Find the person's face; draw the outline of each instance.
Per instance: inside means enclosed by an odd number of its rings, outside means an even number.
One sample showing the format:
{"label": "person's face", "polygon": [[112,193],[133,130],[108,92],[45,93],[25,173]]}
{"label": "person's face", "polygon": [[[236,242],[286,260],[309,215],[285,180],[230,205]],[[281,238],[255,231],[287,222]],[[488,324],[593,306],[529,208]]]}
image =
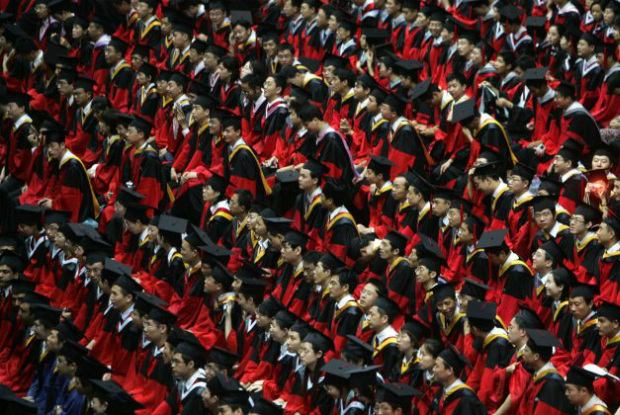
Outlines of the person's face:
{"label": "person's face", "polygon": [[448,83],[448,92],[454,99],[456,101],[458,100],[465,94],[466,86],[462,85],[457,81],[453,80]]}
{"label": "person's face", "polygon": [[538,358],[538,354],[533,352],[530,348],[526,345],[524,349],[523,348],[522,357],[523,363],[529,366],[530,366],[536,362]]}
{"label": "person's face", "polygon": [[313,283],[314,281],[314,274],[316,266],[314,263],[308,262],[304,262],[303,265],[303,271],[304,281],[306,282]]}
{"label": "person's face", "polygon": [[315,119],[312,120],[304,123],[305,128],[311,133],[314,134],[319,133],[321,128],[319,120],[315,118]]}
{"label": "person's face", "polygon": [[300,248],[295,248],[294,250],[290,244],[285,242],[282,246],[281,252],[282,258],[285,262],[290,263],[298,259],[300,255],[301,251]]}
{"label": "person's face", "polygon": [[306,367],[314,365],[322,355],[321,352],[316,352],[312,344],[308,342],[302,342],[299,349],[298,353],[300,358],[300,362]]}
{"label": "person's face", "polygon": [[574,235],[581,235],[588,231],[588,224],[585,220],[584,215],[574,214],[571,218],[569,225],[570,233]]}
{"label": "person's face", "polygon": [[57,358],[56,368],[57,366],[59,373],[65,376],[67,376],[71,374],[71,366],[65,356],[61,355],[60,354]]}
{"label": "person's face", "polygon": [[288,330],[287,329],[283,329],[278,322],[274,319],[273,319],[270,324],[269,331],[271,335],[274,340],[275,341],[281,344],[282,344],[286,341],[287,337]]}
{"label": "person's face", "polygon": [[185,380],[189,378],[193,366],[193,362],[189,362],[189,365],[183,361],[183,356],[179,353],[173,353],[172,358],[172,370],[174,377],[181,380]]}
{"label": "person's face", "polygon": [[432,354],[428,353],[425,346],[424,346],[419,349],[418,354],[420,368],[425,371],[432,371],[435,364],[436,359],[434,358]]}
{"label": "person's face", "polygon": [[452,318],[456,310],[457,304],[456,299],[449,297],[437,302],[437,307],[438,309],[444,316],[448,318]]}
{"label": "person's face", "polygon": [[600,241],[603,245],[607,244],[611,242],[615,239],[615,232],[604,222],[602,222],[599,227],[599,228],[596,233]]}
{"label": "person's face", "polygon": [[108,405],[98,397],[93,397],[90,402],[90,407],[93,411],[94,413],[98,415],[102,415],[106,413]]}
{"label": "person's face", "polygon": [[293,64],[294,60],[294,56],[290,50],[281,50],[277,52],[277,58],[279,63],[284,67],[288,66]]}
{"label": "person's face", "polygon": [[263,237],[267,236],[267,227],[265,222],[263,218],[259,216],[256,221],[255,223],[254,230],[255,234],[261,237]]}
{"label": "person's face", "polygon": [[90,102],[91,98],[91,94],[90,92],[86,92],[83,88],[78,88],[73,90],[73,95],[77,105],[81,107],[85,106]]}
{"label": "person's face", "polygon": [[239,139],[240,135],[240,130],[236,130],[234,126],[227,126],[222,132],[222,137],[225,142],[229,144],[233,144]]}
{"label": "person's face", "polygon": [[392,110],[391,106],[385,103],[383,103],[380,108],[382,116],[388,120],[389,121],[395,120],[397,116],[397,114]]}
{"label": "person's face", "polygon": [[414,345],[410,335],[406,332],[402,330],[398,333],[397,339],[397,343],[399,352],[404,353],[414,348]]}
{"label": "person's face", "polygon": [[349,40],[351,37],[351,32],[343,27],[344,26],[339,25],[338,29],[336,31],[336,36],[341,42],[345,42]]}
{"label": "person's face", "polygon": [[452,369],[449,369],[441,357],[438,357],[435,362],[433,369],[434,376],[437,381],[441,383],[447,382],[450,378],[453,373]]}
{"label": "person's face", "polygon": [[310,170],[302,168],[298,179],[298,183],[301,190],[308,191],[313,189],[318,183],[318,179],[313,178]]}
{"label": "person's face", "polygon": [[510,191],[517,194],[520,194],[528,190],[529,186],[528,182],[523,180],[520,176],[515,175],[512,175],[508,176],[508,186]]}
{"label": "person's face", "polygon": [[327,272],[324,268],[323,264],[319,261],[316,266],[313,273],[314,281],[315,284],[318,285],[322,284],[327,281],[327,280],[330,276],[329,272]]}
{"label": "person's face", "polygon": [[354,96],[357,100],[361,102],[361,101],[365,100],[369,92],[368,90],[364,88],[363,84],[356,82],[354,86]]}
{"label": "person's face", "polygon": [[204,56],[204,60],[205,66],[208,70],[213,71],[217,69],[218,67],[218,57],[214,54],[210,52],[207,51]]}
{"label": "person's face", "polygon": [[117,51],[113,46],[108,45],[105,49],[104,56],[105,60],[108,65],[113,65],[117,63],[122,57],[122,54]]}
{"label": "person's face", "polygon": [[558,299],[561,297],[564,287],[563,285],[558,285],[552,273],[550,277],[551,278],[548,278],[545,284],[545,288],[547,296],[552,297],[550,298]]}
{"label": "person's face", "polygon": [[420,284],[424,284],[428,282],[432,279],[432,275],[428,268],[426,266],[420,265],[415,268],[416,281]]}
{"label": "person's face", "polygon": [[407,194],[408,183],[405,178],[399,176],[394,179],[392,191],[391,192],[393,197],[398,201],[405,201]]}
{"label": "person's face", "polygon": [[470,59],[470,54],[473,50],[475,45],[471,44],[467,39],[462,38],[457,40],[457,51],[458,55],[466,59]]}
{"label": "person's face", "polygon": [[509,72],[509,68],[506,64],[503,57],[502,56],[498,56],[496,60],[491,62],[493,66],[500,75],[503,75]]}
{"label": "person's face", "polygon": [[520,329],[514,318],[510,321],[510,322],[507,329],[507,333],[510,341],[513,344],[517,344],[518,341],[523,337],[524,333],[522,329]]}
{"label": "person's face", "polygon": [[564,110],[569,107],[572,102],[573,101],[569,98],[564,97],[559,94],[556,94],[554,98],[555,103],[558,108]]}
{"label": "person's face", "polygon": [[583,297],[570,297],[569,302],[570,312],[576,319],[581,320],[585,318],[589,315],[592,310],[592,303],[588,303]]}
{"label": "person's face", "polygon": [[57,159],[61,156],[63,151],[65,147],[63,144],[55,142],[54,142],[47,145],[49,157],[53,159]]}
{"label": "person's face", "polygon": [[194,260],[198,254],[196,250],[184,239],[182,242],[181,249],[181,254],[184,262],[189,262]]}
{"label": "person's face", "polygon": [[600,4],[593,4],[590,10],[593,17],[596,22],[597,20],[597,22],[602,20],[604,16],[603,17],[604,14]]}
{"label": "person's face", "polygon": [[551,26],[548,31],[547,34],[547,40],[551,45],[555,45],[559,44],[560,40],[560,35],[557,27],[555,26]]}
{"label": "person's face", "polygon": [[156,321],[147,317],[144,321],[144,332],[147,339],[156,344],[160,342],[163,337],[165,329],[165,325],[161,325]]}
{"label": "person's face", "polygon": [[269,330],[270,326],[271,326],[272,318],[257,311],[256,313],[257,321],[258,326],[266,330]]}
{"label": "person's face", "polygon": [[450,208],[448,212],[449,226],[457,231],[461,224],[462,221],[460,209],[454,208]]}
{"label": "person's face", "polygon": [[189,39],[187,34],[180,31],[177,31],[173,30],[172,32],[172,36],[173,46],[179,49],[184,49]]}
{"label": "person's face", "polygon": [[62,79],[57,81],[57,85],[58,89],[60,95],[67,96],[69,96],[73,94],[73,87],[71,83],[64,79]]}
{"label": "person's face", "polygon": [[565,394],[569,402],[573,405],[578,406],[583,404],[587,396],[589,396],[586,388],[584,387],[572,384],[566,384],[565,389]]}
{"label": "person's face", "polygon": [[292,353],[298,353],[301,346],[301,341],[300,334],[297,332],[290,330],[288,330],[286,338],[286,343],[288,351]]}
{"label": "person's face", "polygon": [[432,20],[428,25],[428,28],[431,34],[434,38],[438,38],[440,36],[443,29],[443,24],[439,21]]}
{"label": "person's face", "polygon": [[608,156],[604,155],[594,155],[592,159],[592,169],[609,169],[611,166],[611,162]]}
{"label": "person's face", "polygon": [[382,259],[387,260],[391,260],[394,256],[399,254],[400,253],[395,250],[394,250],[390,241],[386,239],[383,239],[380,244],[379,249],[379,254]]}
{"label": "person's face", "polygon": [[203,201],[208,202],[215,202],[220,195],[220,192],[215,191],[210,185],[204,185],[203,188],[202,195]]}
{"label": "person's face", "polygon": [[267,56],[272,57],[276,55],[277,53],[277,43],[273,40],[271,39],[263,43],[263,49],[264,49]]}
{"label": "person's face", "polygon": [[95,282],[98,282],[101,277],[101,275],[103,268],[103,263],[99,262],[95,263],[86,265],[86,272],[88,277]]}
{"label": "person's face", "polygon": [[481,66],[483,63],[483,55],[481,50],[477,47],[476,47],[471,51],[470,56],[472,63],[476,66]]}
{"label": "person's face", "polygon": [[370,113],[375,115],[379,113],[380,109],[380,105],[377,100],[373,95],[369,95],[368,98],[368,103],[367,108],[369,112]]}
{"label": "person's face", "polygon": [[450,207],[450,201],[442,198],[434,198],[433,201],[432,206],[433,214],[439,217],[442,217],[446,215]]}
{"label": "person's face", "polygon": [[233,29],[233,35],[237,43],[238,43],[242,44],[246,42],[250,36],[251,32],[251,29],[247,29],[241,25],[236,25]]}
{"label": "person's face", "polygon": [[279,96],[281,92],[280,88],[277,85],[273,77],[269,77],[265,80],[263,88],[263,93],[265,96],[265,98],[270,99]]}
{"label": "person's face", "polygon": [[606,25],[611,26],[613,23],[615,16],[615,14],[612,8],[606,7],[603,14],[603,21]]}
{"label": "person's face", "polygon": [[540,272],[546,270],[549,264],[546,258],[546,252],[540,248],[538,248],[532,255],[532,264],[534,269]]}
{"label": "person's face", "polygon": [[118,285],[113,285],[111,289],[110,300],[113,307],[117,310],[123,310],[127,308],[131,303],[131,296],[124,293],[121,287],[117,286]]}
{"label": "person's face", "polygon": [[40,340],[45,340],[48,336],[48,331],[38,318],[33,323],[33,328],[36,338]]}
{"label": "person's face", "polygon": [[367,310],[373,306],[375,302],[379,295],[377,288],[372,284],[366,283],[360,294],[360,297],[358,302],[361,307],[365,310]]}
{"label": "person's face", "polygon": [[347,294],[348,294],[348,286],[343,286],[340,282],[338,276],[334,275],[330,277],[329,282],[330,296],[333,298],[338,299]]}
{"label": "person's face", "polygon": [[225,16],[224,10],[215,8],[209,10],[209,16],[210,20],[215,26],[219,26],[223,23]]}
{"label": "person's face", "polygon": [[13,272],[7,265],[1,264],[0,265],[0,287],[6,287],[8,284],[10,282],[18,277],[18,273]]}
{"label": "person's face", "polygon": [[372,306],[369,310],[367,314],[369,323],[372,328],[376,330],[380,328],[387,323],[387,316],[382,316],[377,306]]}
{"label": "person's face", "polygon": [[46,19],[49,15],[49,10],[45,4],[43,3],[39,3],[35,5],[34,9],[36,17],[40,20],[42,20]]}
{"label": "person's face", "polygon": [[599,316],[597,323],[599,334],[601,336],[609,337],[613,337],[618,331],[619,325],[617,321],[611,320],[607,317]]}
{"label": "person's face", "polygon": [[144,20],[149,18],[152,14],[153,13],[153,9],[149,7],[148,3],[142,2],[138,2],[136,6],[136,10],[138,14],[139,18]]}
{"label": "person's face", "polygon": [[579,57],[584,58],[589,58],[594,52],[594,48],[586,41],[582,39],[578,41],[577,46],[577,53]]}
{"label": "person's face", "polygon": [[564,174],[569,171],[572,167],[572,162],[566,159],[560,155],[555,155],[555,156],[553,160],[553,168],[556,173],[560,175]]}
{"label": "person's face", "polygon": [[237,194],[233,194],[230,199],[229,205],[229,209],[230,209],[232,215],[236,216],[241,214],[243,213],[243,209],[239,202],[239,198]]}
{"label": "person's face", "polygon": [[554,214],[550,209],[546,209],[537,212],[536,211],[534,215],[537,226],[542,230],[548,231],[552,229],[556,222]]}

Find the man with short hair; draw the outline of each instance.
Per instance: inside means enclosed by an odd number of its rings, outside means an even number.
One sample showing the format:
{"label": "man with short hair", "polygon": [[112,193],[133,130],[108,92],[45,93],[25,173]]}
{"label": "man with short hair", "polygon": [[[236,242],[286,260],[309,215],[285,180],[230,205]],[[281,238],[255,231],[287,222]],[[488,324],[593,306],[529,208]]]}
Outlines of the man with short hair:
{"label": "man with short hair", "polygon": [[579,366],[571,366],[566,377],[566,396],[571,404],[578,409],[580,414],[585,413],[591,415],[607,415],[611,414],[606,403],[599,398],[595,393],[593,384],[596,378],[595,374]]}

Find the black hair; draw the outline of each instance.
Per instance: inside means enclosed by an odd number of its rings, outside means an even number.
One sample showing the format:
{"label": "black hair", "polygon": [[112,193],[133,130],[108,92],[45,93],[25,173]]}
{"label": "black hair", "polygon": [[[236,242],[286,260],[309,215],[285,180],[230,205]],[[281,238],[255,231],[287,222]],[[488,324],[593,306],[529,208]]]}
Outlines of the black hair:
{"label": "black hair", "polygon": [[431,338],[428,338],[421,347],[425,348],[426,352],[428,353],[436,359],[439,355],[443,349],[443,345],[439,340]]}
{"label": "black hair", "polygon": [[233,194],[236,194],[238,198],[238,204],[244,208],[246,212],[250,212],[249,211],[253,203],[253,198],[252,194],[249,190],[245,189],[236,189]]}
{"label": "black hair", "polygon": [[250,62],[250,66],[252,70],[252,74],[253,74],[258,77],[263,83],[266,78],[268,73],[265,64],[258,60],[251,60]]}
{"label": "black hair", "polygon": [[528,69],[531,69],[536,67],[536,63],[534,59],[532,57],[525,55],[523,55],[516,59],[515,63],[515,67],[517,67],[521,68],[524,72]]}
{"label": "black hair", "polygon": [[252,27],[252,23],[246,19],[240,19],[236,21],[235,21],[232,26],[233,28],[239,26],[241,26],[245,28],[246,29],[251,29]]}
{"label": "black hair", "polygon": [[235,57],[229,56],[223,56],[218,62],[223,65],[225,69],[232,73],[231,74],[232,80],[231,78],[231,83],[239,79],[240,70],[238,61]]}
{"label": "black hair", "polygon": [[353,87],[354,86],[356,77],[354,72],[348,69],[343,68],[339,68],[334,71],[333,75],[338,78],[339,78],[340,81],[346,81],[349,87]]}
{"label": "black hair", "polygon": [[503,51],[505,52],[500,52],[499,54],[503,59],[506,65],[508,65],[514,68],[516,61],[516,57],[514,53],[509,51]]}
{"label": "black hair", "polygon": [[[182,353],[179,353],[184,363],[187,365],[192,361],[194,362],[194,368],[197,370],[202,367],[205,366],[206,362],[206,358],[201,357],[199,358],[193,358]],[[176,350],[175,353],[177,353]]]}
{"label": "black hair", "polygon": [[289,51],[294,57],[295,53],[295,49],[294,46],[288,43],[282,43],[278,45],[277,51],[280,52]]}
{"label": "black hair", "polygon": [[248,84],[251,89],[261,88],[262,86],[262,81],[260,78],[253,74],[247,74],[249,75],[245,75],[241,80],[241,84]]}
{"label": "black hair", "polygon": [[535,344],[530,338],[529,340],[528,338],[527,345],[533,353],[539,354],[541,361],[542,359],[545,363],[550,360],[553,354],[553,348],[549,347],[538,348]]}
{"label": "black hair", "polygon": [[320,109],[313,105],[309,105],[301,110],[298,114],[298,115],[304,123],[305,122],[309,122],[315,119],[323,120],[323,115]]}
{"label": "black hair", "polygon": [[305,263],[317,265],[320,260],[323,254],[321,252],[315,251],[309,251],[304,254],[303,260],[304,262]]}
{"label": "black hair", "polygon": [[448,83],[453,82],[451,81],[456,81],[463,86],[467,86],[468,85],[467,80],[464,75],[460,72],[453,72],[447,76],[446,81]]}
{"label": "black hair", "polygon": [[331,274],[338,278],[339,283],[341,286],[348,285],[349,289],[348,290],[351,294],[357,286],[357,278],[354,272],[343,268],[343,269],[337,271]]}
{"label": "black hair", "polygon": [[279,74],[272,76],[277,87],[281,88],[281,94],[283,93],[287,86],[287,79],[281,75]]}

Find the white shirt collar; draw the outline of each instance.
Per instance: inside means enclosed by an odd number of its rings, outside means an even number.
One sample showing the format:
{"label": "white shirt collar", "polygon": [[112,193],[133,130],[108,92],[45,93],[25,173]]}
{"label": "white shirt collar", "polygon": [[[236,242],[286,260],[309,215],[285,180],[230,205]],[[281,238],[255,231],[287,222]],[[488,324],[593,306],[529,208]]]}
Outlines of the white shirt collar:
{"label": "white shirt collar", "polygon": [[539,374],[544,372],[548,370],[555,369],[554,365],[550,362],[547,362],[547,363],[534,373],[534,377],[535,377]]}
{"label": "white shirt collar", "polygon": [[346,207],[343,206],[336,208],[334,211],[329,214],[329,220],[331,220],[336,217],[339,213],[348,211],[347,210]]}
{"label": "white shirt collar", "polygon": [[32,122],[32,119],[27,115],[29,114],[24,114],[15,122],[14,126],[16,130],[17,129],[22,125],[27,122]]}
{"label": "white shirt collar", "polygon": [[337,303],[336,308],[336,309],[340,309],[341,308],[348,302],[355,299],[349,294],[347,294]]}
{"label": "white shirt collar", "polygon": [[446,387],[444,393],[449,393],[453,390],[458,386],[463,384],[463,382],[459,379],[457,378],[450,386]]}
{"label": "white shirt collar", "polygon": [[391,127],[393,132],[396,132],[398,127],[403,121],[408,121],[402,116],[400,116],[393,122]]}
{"label": "white shirt collar", "polygon": [[380,332],[376,334],[376,337],[379,344],[380,344],[387,339],[391,337],[396,337],[397,333],[394,328],[390,325]]}
{"label": "white shirt collar", "polygon": [[148,228],[144,228],[146,229],[140,234],[139,241],[141,244],[148,236]]}
{"label": "white shirt collar", "polygon": [[495,199],[503,190],[503,189],[507,188],[507,185],[502,181],[504,180],[500,179],[500,183],[494,191],[492,195],[492,198]]}
{"label": "white shirt collar", "polygon": [[607,406],[597,395],[593,395],[591,399],[583,406],[579,409],[579,412],[582,413],[586,412],[589,409],[595,405],[601,405],[605,407],[607,407]]}
{"label": "white shirt collar", "polygon": [[620,241],[618,242],[617,242],[608,249],[605,252],[609,254],[614,253],[620,250]]}
{"label": "white shirt collar", "polygon": [[168,263],[170,266],[173,257],[174,255],[177,251],[175,247],[172,247],[168,253],[167,258]]}
{"label": "white shirt collar", "polygon": [[240,138],[232,145],[231,150],[232,151],[233,151],[239,146],[245,143],[243,139],[244,138]]}
{"label": "white shirt collar", "polygon": [[561,179],[562,183],[563,183],[571,177],[573,176],[581,173],[578,169],[574,168],[575,169],[572,169],[563,175],[562,174]]}

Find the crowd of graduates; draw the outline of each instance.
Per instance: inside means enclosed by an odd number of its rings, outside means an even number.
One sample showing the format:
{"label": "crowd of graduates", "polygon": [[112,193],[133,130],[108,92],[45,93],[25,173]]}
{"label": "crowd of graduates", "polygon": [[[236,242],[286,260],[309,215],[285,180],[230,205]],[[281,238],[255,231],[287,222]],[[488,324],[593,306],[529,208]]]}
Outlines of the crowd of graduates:
{"label": "crowd of graduates", "polygon": [[50,415],[570,415],[620,414],[620,4],[614,0],[25,0],[0,3],[0,413]]}

